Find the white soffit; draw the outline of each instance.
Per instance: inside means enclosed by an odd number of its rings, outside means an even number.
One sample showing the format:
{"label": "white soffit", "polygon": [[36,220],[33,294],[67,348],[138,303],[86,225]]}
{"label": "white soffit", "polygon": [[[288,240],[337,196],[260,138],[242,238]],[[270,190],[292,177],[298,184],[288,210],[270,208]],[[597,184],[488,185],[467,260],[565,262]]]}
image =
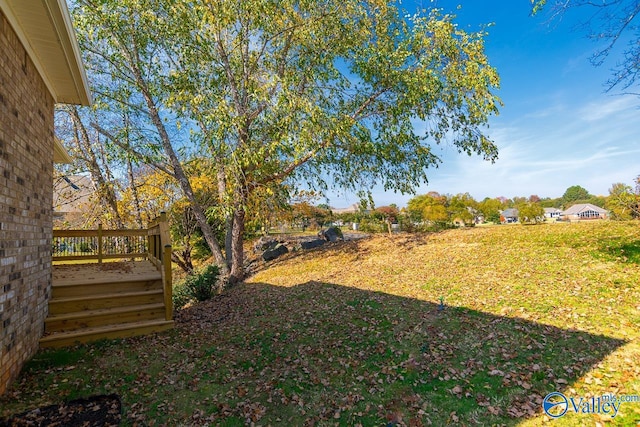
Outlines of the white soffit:
{"label": "white soffit", "polygon": [[57,103],[88,105],[92,102],[86,75],[68,9],[65,0],[0,0],[0,7],[24,46]]}

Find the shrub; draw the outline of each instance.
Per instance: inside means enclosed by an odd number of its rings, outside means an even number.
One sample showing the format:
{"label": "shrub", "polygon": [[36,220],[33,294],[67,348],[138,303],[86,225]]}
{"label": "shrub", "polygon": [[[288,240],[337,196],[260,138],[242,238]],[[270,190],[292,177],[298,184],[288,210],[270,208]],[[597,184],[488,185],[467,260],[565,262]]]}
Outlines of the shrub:
{"label": "shrub", "polygon": [[359,223],[359,230],[366,233],[382,233],[387,232],[387,226],[385,222],[372,219],[362,219]]}
{"label": "shrub", "polygon": [[87,253],[92,251],[90,246],[89,243],[83,242],[82,241],[79,245],[79,251],[83,253]]}
{"label": "shrub", "polygon": [[188,294],[188,292],[184,284],[180,283],[181,284],[177,284],[173,287],[172,298],[174,308],[178,310],[188,304],[191,300]]}
{"label": "shrub", "polygon": [[209,300],[213,295],[213,290],[218,278],[219,274],[218,266],[214,265],[208,265],[193,274],[188,276],[181,282],[176,285],[173,290],[173,303],[176,308],[180,308],[190,302],[199,302]]}

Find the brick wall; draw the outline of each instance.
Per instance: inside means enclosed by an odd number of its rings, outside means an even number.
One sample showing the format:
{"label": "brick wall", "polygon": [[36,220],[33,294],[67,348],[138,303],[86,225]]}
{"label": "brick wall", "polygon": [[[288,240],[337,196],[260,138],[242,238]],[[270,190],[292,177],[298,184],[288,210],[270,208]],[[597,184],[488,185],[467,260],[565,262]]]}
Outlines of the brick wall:
{"label": "brick wall", "polygon": [[54,101],[29,57],[4,15],[0,10],[0,101],[0,394],[4,393],[8,385],[18,374],[22,365],[38,350],[38,341],[43,331],[51,285],[51,245],[53,130],[53,117]]}

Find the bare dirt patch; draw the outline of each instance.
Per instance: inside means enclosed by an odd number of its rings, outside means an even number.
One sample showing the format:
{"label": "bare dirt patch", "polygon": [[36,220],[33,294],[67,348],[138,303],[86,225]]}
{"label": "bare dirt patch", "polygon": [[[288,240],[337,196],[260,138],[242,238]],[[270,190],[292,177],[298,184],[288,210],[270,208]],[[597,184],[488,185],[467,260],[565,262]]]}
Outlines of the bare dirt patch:
{"label": "bare dirt patch", "polygon": [[77,426],[96,427],[119,426],[121,418],[121,404],[120,399],[116,394],[94,396],[84,399],[79,399],[56,405],[51,405],[34,409],[0,420],[0,427],[37,426],[47,426],[72,427]]}

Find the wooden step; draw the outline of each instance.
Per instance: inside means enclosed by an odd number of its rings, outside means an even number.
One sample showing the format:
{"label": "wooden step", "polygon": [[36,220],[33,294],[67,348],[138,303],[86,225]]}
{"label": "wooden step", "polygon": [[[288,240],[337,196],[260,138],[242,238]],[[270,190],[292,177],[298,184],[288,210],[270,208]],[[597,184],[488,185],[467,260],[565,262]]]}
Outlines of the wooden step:
{"label": "wooden step", "polygon": [[163,289],[155,289],[147,291],[105,294],[94,296],[80,296],[64,298],[54,298],[49,301],[49,312],[50,316],[82,311],[89,310],[95,310],[126,306],[131,306],[158,303],[164,303]]}
{"label": "wooden step", "polygon": [[164,319],[165,311],[163,303],[117,307],[113,308],[93,310],[88,310],[49,316],[45,321],[45,331],[49,333],[61,331],[67,331],[93,327],[104,326],[112,324],[143,321],[144,320]]}
{"label": "wooden step", "polygon": [[125,338],[164,331],[173,328],[174,322],[163,320],[156,320],[152,321],[145,321],[89,328],[75,331],[59,332],[44,336],[40,340],[40,347],[63,347],[105,339],[110,339]]}
{"label": "wooden step", "polygon": [[54,285],[68,285],[94,283],[104,283],[121,281],[152,280],[162,277],[160,271],[155,269],[150,263],[147,268],[141,269],[136,266],[136,272],[128,273],[116,273],[109,271],[92,270],[88,268],[82,268],[78,271],[74,271],[70,272],[58,267],[54,273],[53,281]]}
{"label": "wooden step", "polygon": [[61,298],[78,297],[93,296],[101,294],[112,294],[124,292],[134,292],[147,291],[155,289],[162,289],[162,278],[158,273],[147,277],[130,279],[122,279],[116,282],[111,278],[106,278],[103,280],[94,280],[89,283],[74,281],[63,281],[55,282],[52,286],[52,299]]}

